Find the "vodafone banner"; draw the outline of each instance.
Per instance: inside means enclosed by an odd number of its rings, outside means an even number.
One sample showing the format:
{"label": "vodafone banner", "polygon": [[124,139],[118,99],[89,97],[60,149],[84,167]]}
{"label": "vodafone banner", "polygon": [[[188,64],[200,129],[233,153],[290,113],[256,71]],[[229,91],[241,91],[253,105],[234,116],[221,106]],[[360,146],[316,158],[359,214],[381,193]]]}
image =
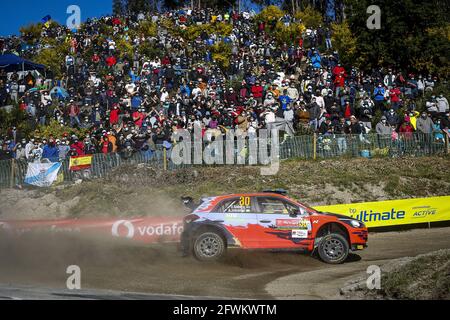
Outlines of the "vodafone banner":
{"label": "vodafone banner", "polygon": [[18,235],[25,234],[31,232],[45,232],[84,233],[88,233],[132,240],[147,243],[170,242],[178,242],[183,229],[182,217],[142,217],[144,218],[118,219],[77,219],[55,220],[14,221],[0,221],[0,232]]}

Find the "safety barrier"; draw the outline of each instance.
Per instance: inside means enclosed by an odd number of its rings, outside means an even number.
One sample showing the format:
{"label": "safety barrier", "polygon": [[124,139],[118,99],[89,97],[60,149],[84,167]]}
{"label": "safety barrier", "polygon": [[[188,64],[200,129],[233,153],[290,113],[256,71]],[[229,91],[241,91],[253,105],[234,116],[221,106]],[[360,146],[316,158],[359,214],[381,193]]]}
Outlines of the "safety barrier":
{"label": "safety barrier", "polygon": [[[390,135],[386,136],[374,134],[354,135],[307,135],[287,137],[280,143],[279,156],[280,160],[295,159],[314,159],[340,157],[372,157],[383,156],[398,157],[407,155],[414,156],[440,155],[450,153],[447,135],[442,139],[437,140],[435,135],[415,133],[408,136],[393,140]],[[128,156],[123,154],[116,153],[104,154],[94,154],[91,169],[78,172],[69,171],[69,159],[62,160],[61,176],[64,181],[73,181],[80,178],[101,178],[106,176],[112,169],[126,165],[147,164],[157,169],[166,170],[174,170],[192,166],[188,164],[176,164],[171,161],[170,151],[159,145],[155,151],[141,152],[136,152]],[[10,187],[23,183],[27,169],[27,160],[2,160],[0,164],[0,187]]]}

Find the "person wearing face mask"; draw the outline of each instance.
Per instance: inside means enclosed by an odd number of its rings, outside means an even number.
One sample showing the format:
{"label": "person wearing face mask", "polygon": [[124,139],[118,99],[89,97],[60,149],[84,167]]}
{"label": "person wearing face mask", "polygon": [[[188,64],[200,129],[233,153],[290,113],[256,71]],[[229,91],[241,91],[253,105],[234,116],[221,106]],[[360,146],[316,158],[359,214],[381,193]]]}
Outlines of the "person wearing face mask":
{"label": "person wearing face mask", "polygon": [[443,116],[449,111],[449,103],[446,97],[445,98],[442,92],[441,92],[439,96],[436,99],[436,100],[438,111],[442,117]]}
{"label": "person wearing face mask", "polygon": [[375,88],[373,93],[375,105],[375,110],[379,110],[383,111],[383,104],[385,100],[385,94],[386,92],[384,88],[380,82],[376,88]]}
{"label": "person wearing face mask", "polygon": [[442,122],[440,118],[439,117],[433,125],[433,129],[434,141],[438,142],[443,143],[445,142],[444,137],[444,133],[442,129],[441,128],[441,122]]}
{"label": "person wearing face mask", "polygon": [[16,160],[19,160],[26,159],[25,150],[24,146],[20,143],[18,143],[12,150],[14,154]]}
{"label": "person wearing face mask", "polygon": [[408,120],[411,124],[415,131],[416,129],[417,131],[417,125],[416,125],[418,117],[420,116],[420,113],[416,111],[410,111],[408,114]]}
{"label": "person wearing face mask", "polygon": [[380,122],[377,123],[376,127],[376,131],[378,135],[389,136],[391,135],[393,130],[392,126],[390,126],[387,120],[386,116],[382,116]]}
{"label": "person wearing face mask", "polygon": [[42,152],[42,158],[50,160],[52,162],[58,162],[59,160],[59,152],[57,147],[56,146],[54,141],[52,140],[49,141],[49,142],[44,145]]}
{"label": "person wearing face mask", "polygon": [[429,117],[428,116],[426,112],[422,112],[421,117],[417,119],[416,125],[417,127],[417,131],[423,134],[424,134],[428,135],[432,133],[433,129],[433,122],[431,118]]}
{"label": "person wearing face mask", "polygon": [[400,119],[398,115],[395,111],[395,110],[391,108],[389,111],[384,114],[387,120],[388,124],[394,127],[396,127],[399,125],[400,121]]}
{"label": "person wearing face mask", "polygon": [[61,140],[57,139],[56,142],[56,146],[58,150],[59,157],[59,161],[64,161],[62,160],[66,159],[67,155],[70,150],[70,148],[67,142],[69,141],[65,141],[65,143],[62,143]]}

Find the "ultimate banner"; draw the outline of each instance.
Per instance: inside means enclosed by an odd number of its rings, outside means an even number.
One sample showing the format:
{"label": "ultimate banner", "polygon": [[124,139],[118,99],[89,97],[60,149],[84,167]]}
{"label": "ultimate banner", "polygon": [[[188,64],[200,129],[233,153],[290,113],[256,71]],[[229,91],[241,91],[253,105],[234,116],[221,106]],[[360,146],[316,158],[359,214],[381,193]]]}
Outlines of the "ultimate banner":
{"label": "ultimate banner", "polygon": [[372,202],[346,204],[314,207],[314,209],[325,212],[337,213],[355,218],[365,223],[367,227],[380,227],[409,224],[423,223],[443,221],[450,221],[450,196],[443,196],[441,197],[419,198],[400,200],[395,200]]}

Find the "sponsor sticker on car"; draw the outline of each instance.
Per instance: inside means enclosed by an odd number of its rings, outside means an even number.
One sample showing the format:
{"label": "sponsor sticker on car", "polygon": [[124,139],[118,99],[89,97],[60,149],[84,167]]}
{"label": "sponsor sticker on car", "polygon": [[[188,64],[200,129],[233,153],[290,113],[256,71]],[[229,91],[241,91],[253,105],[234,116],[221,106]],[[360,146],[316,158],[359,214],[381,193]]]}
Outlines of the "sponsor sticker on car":
{"label": "sponsor sticker on car", "polygon": [[306,219],[276,219],[276,224],[277,228],[288,229],[294,229],[292,228],[301,229],[310,229],[310,221]]}
{"label": "sponsor sticker on car", "polygon": [[304,229],[295,229],[293,230],[292,231],[292,239],[304,239],[308,237],[308,230]]}

